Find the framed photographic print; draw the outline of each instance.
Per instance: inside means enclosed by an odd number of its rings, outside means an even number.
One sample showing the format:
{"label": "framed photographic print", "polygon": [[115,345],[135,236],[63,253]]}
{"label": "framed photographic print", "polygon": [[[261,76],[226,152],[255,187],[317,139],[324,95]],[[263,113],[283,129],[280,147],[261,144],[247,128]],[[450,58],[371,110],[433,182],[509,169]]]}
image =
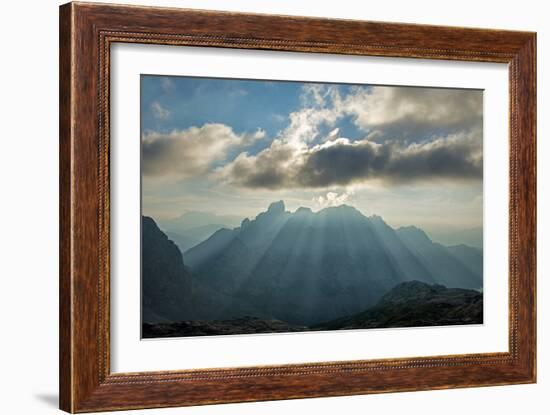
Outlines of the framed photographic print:
{"label": "framed photographic print", "polygon": [[536,381],[535,287],[536,233],[536,38],[535,33],[98,4],[70,3],[60,7],[60,407],[68,413],[526,383]]}

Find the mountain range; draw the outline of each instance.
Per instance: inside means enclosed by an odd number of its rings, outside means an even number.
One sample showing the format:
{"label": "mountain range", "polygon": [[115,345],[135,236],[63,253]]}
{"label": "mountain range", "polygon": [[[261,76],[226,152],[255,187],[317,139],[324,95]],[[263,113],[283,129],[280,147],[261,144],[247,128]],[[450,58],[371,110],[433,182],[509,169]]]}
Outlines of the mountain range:
{"label": "mountain range", "polygon": [[464,244],[476,248],[483,249],[483,227],[477,227],[468,229],[451,231],[433,230],[429,233],[431,239],[446,245],[459,245]]}
{"label": "mountain range", "polygon": [[[176,246],[154,223],[152,219],[143,217],[143,274],[144,322],[189,321],[225,321],[248,316],[265,321],[281,321],[288,325],[311,326],[356,315],[374,306],[396,286],[409,281],[454,288],[479,290],[482,286],[482,250],[463,245],[448,247],[433,242],[421,229],[414,227],[392,228],[378,216],[367,217],[351,206],[343,205],[314,212],[307,208],[300,208],[293,213],[286,211],[283,201],[271,203],[267,210],[231,229],[223,227],[199,243],[177,255],[174,250]],[[146,268],[150,278],[156,278],[161,282],[149,291],[146,284]],[[161,243],[171,254],[170,259],[163,255],[157,257]],[[154,238],[155,244],[145,244],[147,238]],[[172,278],[175,271],[180,273],[179,281]],[[157,263],[145,265],[146,260]],[[146,298],[148,317],[145,316]],[[185,228],[180,235],[185,236]]]}

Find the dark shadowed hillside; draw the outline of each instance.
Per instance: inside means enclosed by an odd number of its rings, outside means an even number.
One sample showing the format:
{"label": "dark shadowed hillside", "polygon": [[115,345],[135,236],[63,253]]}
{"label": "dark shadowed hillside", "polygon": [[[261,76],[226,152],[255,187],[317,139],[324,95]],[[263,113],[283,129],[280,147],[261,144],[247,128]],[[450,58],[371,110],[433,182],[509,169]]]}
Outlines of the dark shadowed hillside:
{"label": "dark shadowed hillside", "polygon": [[474,290],[460,289],[455,288],[449,289],[439,285],[431,285],[416,281],[411,281],[400,284],[384,295],[378,303],[373,307],[355,315],[312,326],[316,330],[357,329],[401,327],[416,327],[444,325],[481,324],[483,320],[483,297],[481,293]]}
{"label": "dark shadowed hillside", "polygon": [[181,253],[176,244],[165,235],[158,227],[152,218],[143,216],[142,221],[142,322],[164,322],[197,319],[209,320],[235,318],[247,315],[253,315],[257,317],[266,317],[265,313],[251,305],[246,298],[238,299],[219,290],[212,289],[201,280],[192,277],[190,271],[184,264]]}
{"label": "dark shadowed hillside", "polygon": [[447,325],[483,324],[483,309],[482,294],[474,290],[460,289],[448,289],[440,285],[423,283],[418,281],[411,281],[400,284],[385,294],[375,306],[357,314],[310,326],[290,324],[281,320],[246,317],[222,320],[194,320],[160,323],[147,323],[143,325],[143,338],[197,336],[241,334],[270,333],[329,330],[416,327]]}
{"label": "dark shadowed hillside", "polygon": [[197,336],[220,335],[245,334],[274,333],[305,331],[309,330],[308,327],[292,325],[279,320],[264,320],[252,317],[244,317],[230,320],[190,321],[181,321],[170,323],[147,323],[143,324],[142,337],[147,338],[172,337]]}
{"label": "dark shadowed hillside", "polygon": [[193,310],[190,303],[191,289],[191,277],[183,262],[182,255],[178,248],[158,227],[152,218],[142,216],[142,318],[143,322],[160,321],[171,321],[179,319]]}

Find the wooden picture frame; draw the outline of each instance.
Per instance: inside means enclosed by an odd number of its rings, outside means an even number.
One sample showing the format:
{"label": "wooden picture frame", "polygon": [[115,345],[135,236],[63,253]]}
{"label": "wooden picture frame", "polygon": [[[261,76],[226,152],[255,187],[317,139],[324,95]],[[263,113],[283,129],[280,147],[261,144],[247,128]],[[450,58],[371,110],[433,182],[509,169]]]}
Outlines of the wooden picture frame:
{"label": "wooden picture frame", "polygon": [[[79,3],[70,3],[60,7],[60,408],[69,412],[84,412],[329,396],[528,383],[536,382],[536,33],[342,20]],[[509,65],[510,150],[509,227],[509,352],[412,358],[293,364],[273,366],[135,373],[110,373],[109,276],[110,257],[109,186],[109,94],[110,46],[118,42],[288,51],[505,63]]]}

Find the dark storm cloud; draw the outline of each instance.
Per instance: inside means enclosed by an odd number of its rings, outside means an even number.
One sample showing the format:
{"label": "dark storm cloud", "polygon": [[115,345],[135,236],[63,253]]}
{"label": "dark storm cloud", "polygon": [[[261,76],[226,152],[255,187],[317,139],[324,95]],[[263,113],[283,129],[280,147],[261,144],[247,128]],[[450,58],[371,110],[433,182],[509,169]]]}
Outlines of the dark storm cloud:
{"label": "dark storm cloud", "polygon": [[299,150],[280,144],[265,150],[256,156],[242,155],[225,167],[220,171],[228,181],[243,187],[272,189],[295,188],[324,188],[332,186],[342,186],[374,180],[380,180],[394,184],[416,181],[444,180],[453,181],[481,180],[483,168],[480,140],[474,136],[454,136],[432,141],[426,144],[415,144],[404,146],[391,142],[379,144],[365,140],[352,143],[345,139],[340,139],[304,150]]}
{"label": "dark storm cloud", "polygon": [[446,145],[434,146],[434,148],[417,151],[408,151],[397,155],[387,167],[387,177],[395,181],[406,181],[421,178],[465,180],[478,180],[482,178],[483,170],[483,165],[481,153],[476,149],[462,143],[454,143],[451,145]]}
{"label": "dark storm cloud", "polygon": [[294,180],[305,187],[326,187],[334,185],[347,185],[362,178],[365,179],[376,176],[387,167],[390,161],[391,151],[391,146],[384,146],[376,147],[370,144],[358,145],[337,144],[326,148],[322,148],[316,151],[311,152],[305,159],[305,163],[301,166]]}

